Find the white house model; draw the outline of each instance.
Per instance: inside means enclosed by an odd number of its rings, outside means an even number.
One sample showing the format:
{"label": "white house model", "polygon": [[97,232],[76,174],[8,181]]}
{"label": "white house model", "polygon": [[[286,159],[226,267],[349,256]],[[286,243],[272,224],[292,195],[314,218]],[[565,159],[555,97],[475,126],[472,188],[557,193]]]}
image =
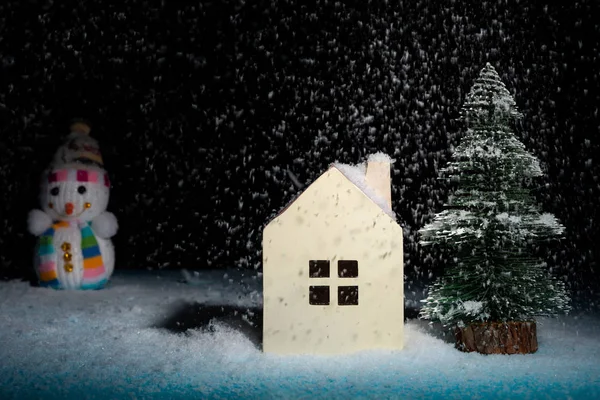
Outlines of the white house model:
{"label": "white house model", "polygon": [[335,163],[266,226],[263,233],[263,265],[264,305],[263,350],[270,353],[287,354],[338,354],[378,348],[399,349],[403,347],[404,302],[403,297],[403,235],[391,209],[390,158],[380,152],[369,157],[366,165],[352,166]]}

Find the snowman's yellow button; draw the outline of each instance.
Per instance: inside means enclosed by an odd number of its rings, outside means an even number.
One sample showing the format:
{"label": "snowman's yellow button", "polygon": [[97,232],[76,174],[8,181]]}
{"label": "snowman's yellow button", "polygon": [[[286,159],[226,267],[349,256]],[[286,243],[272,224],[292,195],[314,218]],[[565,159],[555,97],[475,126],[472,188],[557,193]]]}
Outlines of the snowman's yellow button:
{"label": "snowman's yellow button", "polygon": [[65,263],[64,267],[65,271],[69,273],[73,271],[73,265],[70,263]]}
{"label": "snowman's yellow button", "polygon": [[71,244],[67,242],[65,242],[61,245],[61,249],[65,252],[67,252],[71,250]]}
{"label": "snowman's yellow button", "polygon": [[71,261],[72,257],[71,253],[67,252],[65,252],[63,256],[64,261]]}

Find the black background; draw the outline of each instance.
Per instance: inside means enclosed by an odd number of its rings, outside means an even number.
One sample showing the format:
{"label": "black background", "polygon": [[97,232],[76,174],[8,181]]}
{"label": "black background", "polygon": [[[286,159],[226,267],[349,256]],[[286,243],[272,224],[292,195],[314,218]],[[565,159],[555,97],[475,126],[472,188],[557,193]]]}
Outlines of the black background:
{"label": "black background", "polygon": [[525,116],[516,133],[541,162],[545,175],[536,191],[543,210],[555,214],[567,228],[566,239],[543,250],[552,269],[567,282],[575,297],[594,292],[598,285],[599,233],[599,69],[600,33],[596,1],[579,0],[560,6],[534,1],[407,1],[403,2],[259,1],[40,1],[7,0],[0,3],[0,275],[10,277],[30,276],[33,239],[26,231],[26,213],[38,205],[38,178],[67,133],[71,117],[90,118],[113,183],[109,208],[119,218],[120,230],[114,241],[117,252],[117,268],[260,268],[261,234],[263,225],[298,192],[289,174],[307,185],[334,161],[357,163],[370,152],[383,151],[394,156],[393,205],[405,230],[405,271],[408,282],[427,281],[440,274],[446,256],[418,247],[416,231],[440,210],[448,190],[437,177],[461,131],[456,119],[464,97],[486,61],[494,65]]}

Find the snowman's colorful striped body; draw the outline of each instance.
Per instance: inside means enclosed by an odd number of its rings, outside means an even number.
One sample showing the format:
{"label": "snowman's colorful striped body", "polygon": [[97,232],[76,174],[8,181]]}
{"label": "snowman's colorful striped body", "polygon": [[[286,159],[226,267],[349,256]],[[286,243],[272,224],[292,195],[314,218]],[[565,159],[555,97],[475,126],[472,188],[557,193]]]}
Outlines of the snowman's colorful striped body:
{"label": "snowman's colorful striped body", "polygon": [[40,285],[60,289],[100,289],[106,284],[114,269],[114,250],[111,240],[97,237],[87,221],[79,224],[62,221],[55,224],[39,238],[36,256],[35,268],[39,279]]}

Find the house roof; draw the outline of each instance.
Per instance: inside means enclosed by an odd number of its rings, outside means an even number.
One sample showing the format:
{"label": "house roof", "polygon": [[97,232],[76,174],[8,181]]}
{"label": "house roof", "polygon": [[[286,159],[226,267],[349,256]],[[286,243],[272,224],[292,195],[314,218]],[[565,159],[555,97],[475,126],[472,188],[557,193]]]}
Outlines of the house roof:
{"label": "house roof", "polygon": [[[353,165],[340,163],[332,163],[327,170],[321,176],[334,168],[340,172],[347,179],[352,183],[372,201],[377,205],[389,216],[396,222],[396,215],[383,198],[377,194],[375,190],[366,183],[366,163],[362,163],[357,165]],[[393,162],[393,160],[388,156],[382,153],[377,153],[370,156],[368,161],[377,162]],[[304,192],[303,191],[297,195],[269,221],[267,224],[284,213]]]}

